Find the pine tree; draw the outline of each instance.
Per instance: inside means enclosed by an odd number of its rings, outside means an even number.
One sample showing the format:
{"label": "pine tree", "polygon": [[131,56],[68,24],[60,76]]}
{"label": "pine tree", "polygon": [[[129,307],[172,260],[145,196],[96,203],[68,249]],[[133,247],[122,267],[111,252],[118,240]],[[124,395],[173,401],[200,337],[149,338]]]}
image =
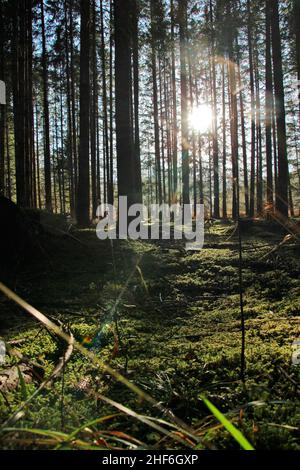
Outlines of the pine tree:
{"label": "pine tree", "polygon": [[78,226],[87,227],[90,222],[90,198],[89,151],[89,138],[90,106],[90,74],[89,70],[90,64],[90,0],[81,0],[80,5],[81,20],[80,43],[80,130],[78,186],[77,199],[77,209],[76,214]]}

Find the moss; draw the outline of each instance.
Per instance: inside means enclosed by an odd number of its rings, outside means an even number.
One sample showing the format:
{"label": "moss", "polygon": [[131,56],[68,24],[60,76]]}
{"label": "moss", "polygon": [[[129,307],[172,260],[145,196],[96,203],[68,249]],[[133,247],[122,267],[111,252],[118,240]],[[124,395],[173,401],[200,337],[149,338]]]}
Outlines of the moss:
{"label": "moss", "polygon": [[[241,344],[237,242],[233,234],[234,224],[215,223],[206,238],[206,248],[197,253],[185,253],[178,244],[169,242],[157,243],[120,241],[113,243],[113,259],[111,243],[98,242],[93,231],[77,231],[76,236],[85,244],[84,248],[72,239],[49,238],[48,251],[53,267],[37,278],[28,280],[28,272],[23,274],[19,282],[19,291],[28,300],[54,319],[62,321],[69,326],[77,340],[87,345],[101,332],[101,341],[94,350],[101,358],[123,373],[196,429],[201,428],[202,439],[221,449],[233,449],[237,446],[225,430],[217,429],[198,397],[204,391],[216,405],[230,417],[258,449],[299,449],[299,417],[297,391],[294,384],[300,379],[300,372],[291,362],[291,342],[299,336],[300,289],[299,282],[300,253],[290,250],[262,259],[279,237],[271,231],[266,235],[264,227],[258,225],[243,235],[243,288],[246,325],[246,388],[240,382],[240,352]],[[64,372],[64,390],[62,402],[62,379],[58,378],[52,387],[44,389],[28,407],[18,426],[71,431],[91,419],[111,413],[112,409],[98,400],[95,394],[100,392],[142,413],[160,414],[139,400],[123,386],[98,370],[79,354],[74,353]],[[23,354],[42,363],[48,376],[53,368],[62,347],[44,330],[31,321],[26,323],[18,310],[4,302],[3,309],[8,313],[4,338],[25,340],[18,347]],[[143,425],[128,418],[119,416],[106,424],[108,429],[121,430],[144,440],[152,447],[161,438]],[[22,403],[19,389],[0,397],[0,411],[4,419]],[[10,435],[3,435],[1,447],[8,448]],[[31,447],[19,440],[16,448]],[[39,386],[35,381],[30,387],[30,394]],[[141,274],[134,267],[139,259]],[[119,298],[118,308],[114,310],[115,298]],[[63,423],[61,413],[62,403],[64,412]],[[165,442],[169,448],[176,444]],[[30,446],[39,447],[36,442]]]}

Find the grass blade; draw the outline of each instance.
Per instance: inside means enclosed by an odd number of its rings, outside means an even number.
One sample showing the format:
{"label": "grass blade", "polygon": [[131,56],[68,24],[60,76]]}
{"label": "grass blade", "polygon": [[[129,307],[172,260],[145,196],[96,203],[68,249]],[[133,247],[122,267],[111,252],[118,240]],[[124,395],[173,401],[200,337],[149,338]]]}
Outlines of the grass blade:
{"label": "grass blade", "polygon": [[201,395],[200,396],[201,399],[216,418],[225,428],[240,445],[244,450],[255,450],[253,446],[251,444],[237,428],[226,418],[224,414],[217,409],[205,396]]}

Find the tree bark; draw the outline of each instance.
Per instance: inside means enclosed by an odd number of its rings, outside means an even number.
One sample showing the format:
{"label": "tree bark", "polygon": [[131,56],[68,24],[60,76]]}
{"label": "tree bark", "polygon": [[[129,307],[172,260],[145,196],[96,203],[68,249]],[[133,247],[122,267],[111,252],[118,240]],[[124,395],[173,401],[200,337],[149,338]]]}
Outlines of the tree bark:
{"label": "tree bark", "polygon": [[266,156],[267,178],[267,206],[266,211],[267,215],[273,213],[273,182],[272,159],[272,118],[273,94],[272,71],[271,48],[271,17],[270,4],[269,0],[266,0],[266,62],[265,66],[266,70],[266,80],[265,87],[266,85],[265,100],[265,134]]}
{"label": "tree bark", "polygon": [[78,225],[82,227],[87,227],[90,222],[90,190],[89,159],[89,146],[90,112],[90,74],[89,70],[90,64],[90,0],[81,0],[80,5],[81,20],[80,43],[80,133],[78,179],[77,206],[76,216]]}
{"label": "tree bark", "polygon": [[[0,105],[0,194],[3,194],[5,189],[5,109],[4,105]],[[4,70],[4,25],[3,17],[4,13],[3,10],[4,6],[2,0],[0,2],[0,80],[5,81]]]}
{"label": "tree bark", "polygon": [[134,186],[135,176],[132,120],[131,111],[131,99],[132,93],[131,70],[130,35],[130,26],[131,20],[128,5],[122,0],[115,0],[114,11],[115,43],[115,85],[116,119],[116,136],[117,158],[118,182],[118,192],[119,196],[127,196],[128,206],[137,202],[137,197],[136,190]]}
{"label": "tree bark", "polygon": [[44,0],[41,0],[40,3],[41,14],[42,34],[42,66],[43,96],[44,118],[44,165],[45,187],[45,202],[46,208],[50,213],[52,210],[52,198],[51,175],[51,168],[50,145],[50,133],[49,112],[48,89],[48,65],[46,43],[45,23],[44,12]]}
{"label": "tree bark", "polygon": [[271,20],[272,42],[273,58],[274,80],[274,85],[276,101],[275,111],[277,132],[278,158],[278,180],[276,190],[275,204],[278,215],[284,218],[288,216],[288,166],[286,140],[286,121],[285,114],[284,91],[283,79],[282,58],[282,49],[281,42],[279,21],[278,0],[270,0],[271,4]]}
{"label": "tree bark", "polygon": [[180,46],[180,72],[181,94],[181,136],[182,158],[182,188],[183,204],[190,204],[189,185],[189,153],[188,116],[187,86],[187,0],[183,0],[179,2],[179,24]]}
{"label": "tree bark", "polygon": [[248,14],[247,25],[248,45],[249,61],[250,89],[251,97],[251,111],[250,115],[251,119],[251,149],[250,172],[250,202],[249,213],[250,217],[254,217],[255,203],[255,158],[256,140],[256,136],[255,129],[256,131],[255,118],[255,98],[253,62],[253,47],[252,42],[251,11],[251,7],[250,0],[247,0],[247,10]]}
{"label": "tree bark", "polygon": [[135,182],[137,197],[137,201],[142,204],[142,183],[141,170],[140,147],[140,136],[139,113],[139,50],[138,19],[139,13],[137,0],[132,0],[132,47],[133,69],[133,78],[134,100],[134,135],[135,169],[136,169],[135,176]]}

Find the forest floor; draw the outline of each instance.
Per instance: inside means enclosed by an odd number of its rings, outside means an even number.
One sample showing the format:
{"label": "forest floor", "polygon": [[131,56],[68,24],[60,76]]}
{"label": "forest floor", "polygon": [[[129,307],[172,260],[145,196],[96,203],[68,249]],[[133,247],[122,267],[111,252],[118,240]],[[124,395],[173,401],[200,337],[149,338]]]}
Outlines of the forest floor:
{"label": "forest floor", "polygon": [[[76,240],[61,234],[44,236],[45,258],[35,261],[22,272],[17,285],[18,294],[54,321],[61,321],[81,344],[146,392],[191,427],[193,437],[175,427],[173,434],[163,435],[160,428],[153,429],[140,419],[140,415],[154,418],[170,419],[136,395],[75,350],[63,369],[63,373],[46,386],[29,402],[24,410],[5,423],[39,387],[41,381],[25,369],[33,367],[31,361],[48,377],[62,354],[62,343],[36,321],[1,295],[1,337],[24,357],[11,354],[0,368],[0,378],[18,372],[17,378],[1,389],[0,398],[1,423],[0,448],[7,448],[181,448],[194,445],[196,435],[199,448],[236,449],[240,446],[210,413],[199,396],[203,394],[237,426],[256,449],[300,449],[300,366],[292,364],[292,342],[300,338],[300,246],[294,238],[273,251],[284,235],[264,222],[258,222],[243,231],[243,283],[246,335],[246,364],[245,385],[240,378],[241,346],[241,321],[239,297],[239,273],[238,238],[233,223],[215,222],[206,232],[204,249],[197,252],[186,252],[180,242],[160,242],[98,241],[94,230],[72,231]],[[102,395],[139,413],[138,417],[103,401]],[[88,423],[102,417],[98,423]],[[161,422],[163,429],[171,428]]]}

